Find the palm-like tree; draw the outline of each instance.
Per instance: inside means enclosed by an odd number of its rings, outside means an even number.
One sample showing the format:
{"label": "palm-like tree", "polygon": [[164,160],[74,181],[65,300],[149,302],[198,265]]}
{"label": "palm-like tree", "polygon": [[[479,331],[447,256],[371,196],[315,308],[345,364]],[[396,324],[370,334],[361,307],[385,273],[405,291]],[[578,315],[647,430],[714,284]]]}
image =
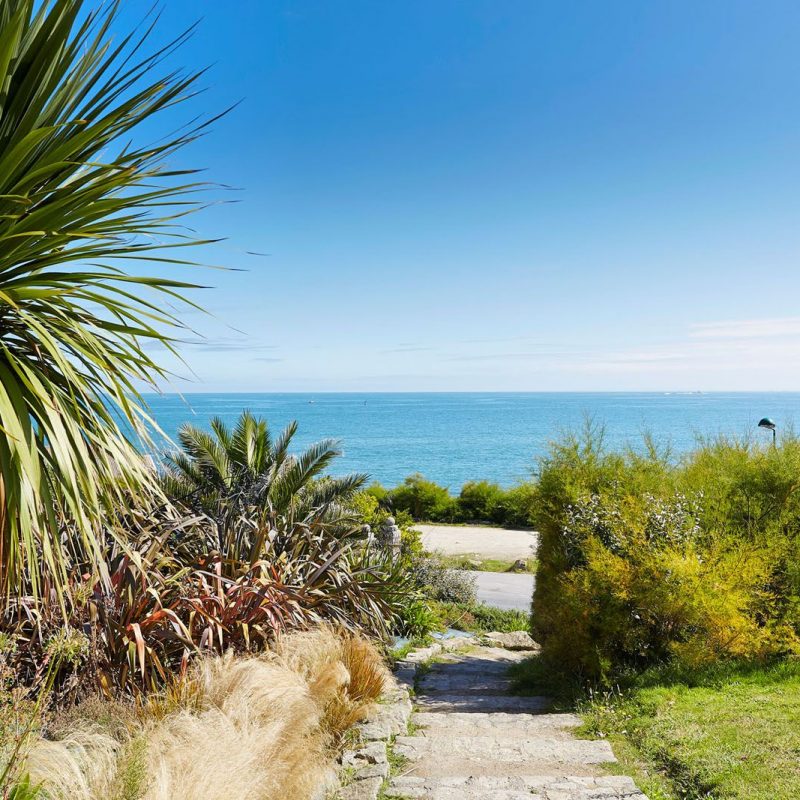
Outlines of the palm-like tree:
{"label": "palm-like tree", "polygon": [[[136,387],[165,375],[147,343],[170,349],[176,318],[163,309],[189,285],[172,279],[127,273],[125,265],[144,259],[165,267],[183,263],[169,248],[197,244],[176,221],[197,204],[187,196],[201,187],[164,163],[177,149],[198,136],[205,123],[152,144],[136,145],[135,128],[191,95],[198,74],[161,73],[159,65],[184,40],[185,34],[155,53],[145,53],[149,22],[141,32],[113,41],[110,31],[120,4],[105,4],[97,11],[85,10],[83,0],[3,0],[0,4],[0,599],[21,590],[38,592],[43,580],[62,589],[76,557],[103,572],[103,541],[98,524],[108,507],[157,490],[157,482],[138,454],[134,441],[122,429],[143,433],[148,413]],[[59,523],[64,518],[75,535],[68,548],[63,544]],[[150,289],[162,295],[160,302],[147,295]]]}
{"label": "palm-like tree", "polygon": [[[171,498],[215,519],[219,526],[230,528],[232,518],[248,517],[259,530],[274,530],[277,534],[290,528],[293,522],[309,516],[330,526],[342,523],[351,527],[358,520],[346,503],[367,481],[367,474],[355,473],[339,477],[321,476],[340,453],[336,441],[328,439],[317,442],[295,456],[289,452],[298,424],[293,421],[273,439],[266,421],[245,410],[232,430],[219,418],[211,419],[211,432],[186,424],[177,432],[182,451],[166,455],[167,469],[162,480],[162,487]],[[252,552],[250,558],[260,557],[261,552]]]}

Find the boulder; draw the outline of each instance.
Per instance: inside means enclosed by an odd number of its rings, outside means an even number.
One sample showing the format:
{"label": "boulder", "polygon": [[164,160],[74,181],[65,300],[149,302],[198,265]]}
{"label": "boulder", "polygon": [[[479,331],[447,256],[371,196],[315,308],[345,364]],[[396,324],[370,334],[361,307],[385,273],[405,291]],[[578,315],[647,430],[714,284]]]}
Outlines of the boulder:
{"label": "boulder", "polygon": [[514,631],[512,632],[491,632],[484,634],[482,638],[485,643],[491,646],[498,647],[510,650],[521,650],[538,652],[541,648],[526,631]]}

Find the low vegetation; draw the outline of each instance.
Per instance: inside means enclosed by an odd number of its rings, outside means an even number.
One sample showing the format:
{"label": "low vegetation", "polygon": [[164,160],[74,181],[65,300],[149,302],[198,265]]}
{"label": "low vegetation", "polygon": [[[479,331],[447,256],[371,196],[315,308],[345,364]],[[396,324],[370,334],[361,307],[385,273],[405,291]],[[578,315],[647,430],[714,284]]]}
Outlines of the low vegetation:
{"label": "low vegetation", "polygon": [[638,773],[640,785],[652,800],[667,798],[698,800],[702,798],[735,798],[739,800],[789,800],[800,795],[800,765],[797,759],[800,742],[800,661],[786,660],[767,665],[727,664],[690,672],[655,670],[642,674],[625,692],[598,693],[582,704],[586,735],[610,738],[624,768]]}
{"label": "low vegetation", "polygon": [[543,654],[514,668],[518,692],[556,694],[562,708],[576,707],[585,715],[585,734],[611,738],[624,770],[634,775],[652,800],[716,798],[759,800],[796,797],[800,789],[800,771],[796,764],[800,629],[800,441],[790,434],[776,448],[723,438],[700,442],[696,451],[678,460],[647,443],[640,450],[614,454],[603,449],[602,431],[589,423],[582,434],[557,442],[542,462],[535,485],[540,562],[531,625]]}
{"label": "low vegetation", "polygon": [[529,630],[529,615],[524,611],[502,609],[477,602],[465,603],[439,602],[433,606],[438,619],[439,626],[445,629],[454,629],[474,633],[524,631]]}
{"label": "low vegetation", "polygon": [[486,481],[472,481],[465,483],[458,495],[453,496],[447,488],[426,479],[420,474],[408,476],[398,487],[388,489],[378,484],[371,485],[367,491],[377,499],[383,507],[395,513],[402,512],[417,521],[449,523],[479,522],[510,527],[528,527],[532,524],[533,502],[533,485],[529,481],[505,490],[497,484]]}
{"label": "low vegetation", "polygon": [[454,569],[502,573],[526,573],[535,574],[538,561],[534,558],[513,560],[498,559],[475,556],[458,555],[456,556],[440,556],[441,562],[446,566]]}
{"label": "low vegetation", "polygon": [[548,660],[589,681],[614,681],[620,673],[669,662],[695,667],[732,659],[761,660],[798,653],[800,638],[800,440],[788,436],[777,449],[723,439],[706,442],[693,453],[676,462],[652,446],[643,452],[609,453],[603,450],[601,432],[588,428],[583,437],[572,437],[554,446],[542,463],[536,489],[537,524],[540,532],[539,565],[533,608],[533,630]]}
{"label": "low vegetation", "polygon": [[187,674],[139,703],[95,699],[75,709],[42,716],[36,734],[27,741],[16,768],[22,786],[37,787],[35,797],[49,800],[213,800],[221,796],[220,781],[224,781],[224,795],[272,800],[307,797],[332,777],[332,758],[345,732],[366,713],[382,691],[386,673],[381,654],[367,640],[324,627],[278,638],[271,649],[257,656],[211,656],[196,661]]}

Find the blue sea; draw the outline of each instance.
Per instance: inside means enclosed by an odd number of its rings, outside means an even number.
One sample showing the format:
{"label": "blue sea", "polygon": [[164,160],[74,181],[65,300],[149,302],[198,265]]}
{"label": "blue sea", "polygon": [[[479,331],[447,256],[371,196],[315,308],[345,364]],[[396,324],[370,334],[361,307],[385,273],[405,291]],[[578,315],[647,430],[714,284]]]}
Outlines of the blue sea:
{"label": "blue sea", "polygon": [[466,480],[487,479],[508,486],[529,476],[538,458],[562,432],[581,428],[587,416],[606,427],[606,443],[611,449],[641,443],[642,432],[649,432],[661,444],[669,444],[677,454],[692,448],[700,436],[720,434],[755,436],[768,441],[769,433],[755,428],[759,419],[767,415],[777,423],[780,430],[790,426],[800,405],[799,393],[482,393],[268,394],[235,394],[148,395],[148,402],[160,427],[171,438],[185,421],[204,428],[215,414],[232,425],[244,408],[265,417],[275,432],[294,419],[300,424],[295,441],[298,448],[324,437],[339,439],[343,453],[332,473],[362,471],[389,487],[416,471],[456,491]]}

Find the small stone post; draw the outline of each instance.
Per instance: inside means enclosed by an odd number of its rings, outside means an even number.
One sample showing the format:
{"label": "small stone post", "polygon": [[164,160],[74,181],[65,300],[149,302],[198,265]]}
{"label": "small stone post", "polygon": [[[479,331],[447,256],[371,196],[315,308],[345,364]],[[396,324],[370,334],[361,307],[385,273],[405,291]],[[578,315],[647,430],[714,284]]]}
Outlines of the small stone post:
{"label": "small stone post", "polygon": [[401,532],[395,521],[394,517],[390,516],[381,524],[380,535],[380,543],[383,548],[389,552],[393,561],[399,557],[401,544]]}

